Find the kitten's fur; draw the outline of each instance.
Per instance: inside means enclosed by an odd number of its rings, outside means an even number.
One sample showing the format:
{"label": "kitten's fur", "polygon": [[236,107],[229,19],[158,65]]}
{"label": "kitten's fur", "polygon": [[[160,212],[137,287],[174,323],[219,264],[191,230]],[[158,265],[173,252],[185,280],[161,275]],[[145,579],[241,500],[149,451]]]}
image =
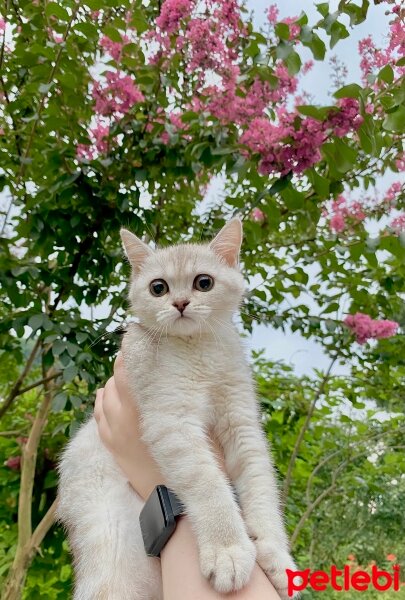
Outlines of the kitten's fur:
{"label": "kitten's fur", "polygon": [[[242,234],[241,222],[235,218],[227,224],[209,245],[180,245],[154,251],[125,229],[120,233],[133,271],[129,298],[140,323],[131,326],[124,337],[122,348],[130,385],[142,416],[143,435],[168,484],[177,494],[185,506],[198,542],[201,571],[218,591],[226,592],[243,587],[249,579],[256,558],[283,598],[287,598],[286,568],[295,569],[282,520],[275,474],[261,427],[252,378],[232,316],[240,304],[244,291],[244,282],[237,266]],[[99,439],[96,424],[93,417],[80,430],[67,446],[60,463],[59,518],[67,527],[75,564],[75,600],[162,600],[162,592],[159,560],[145,556],[138,518],[142,503]],[[239,508],[228,480],[218,466],[211,449],[208,433],[213,434],[223,447],[227,472],[236,489],[240,504]],[[193,281],[198,274],[209,274],[215,279],[212,291],[202,292],[193,288]],[[154,297],[149,290],[150,281],[164,278],[170,291],[162,297]],[[189,300],[183,317],[173,303],[181,300]]]}

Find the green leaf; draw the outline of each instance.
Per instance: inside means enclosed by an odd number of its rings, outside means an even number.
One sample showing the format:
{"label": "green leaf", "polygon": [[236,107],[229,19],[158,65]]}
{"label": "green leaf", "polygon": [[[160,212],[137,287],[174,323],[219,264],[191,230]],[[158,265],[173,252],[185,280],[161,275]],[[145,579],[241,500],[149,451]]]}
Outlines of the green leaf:
{"label": "green leaf", "polygon": [[343,98],[351,97],[352,98],[357,98],[359,97],[362,90],[361,86],[355,83],[344,86],[344,87],[341,88],[334,93],[334,97],[338,99]]}
{"label": "green leaf", "polygon": [[336,168],[340,173],[345,173],[353,167],[357,158],[357,151],[349,146],[340,139],[336,139],[333,143],[323,144],[322,151],[327,158],[331,168]]}
{"label": "green leaf", "polygon": [[69,15],[66,9],[61,6],[62,5],[55,3],[57,2],[49,2],[48,4],[47,2],[45,9],[45,13],[48,17],[50,16],[54,16],[61,20],[66,21],[70,20],[69,19]]}
{"label": "green leaf", "polygon": [[297,106],[297,110],[303,115],[312,117],[318,120],[322,121],[326,118],[328,114],[335,107],[318,107],[311,105],[301,105]]}
{"label": "green leaf", "polygon": [[389,84],[393,82],[394,78],[394,73],[392,67],[388,64],[387,63],[380,71],[377,76],[377,79],[385,82]]}
{"label": "green leaf", "polygon": [[309,47],[312,53],[315,60],[324,60],[326,52],[326,48],[325,44],[317,34],[313,33],[309,42],[304,42],[303,40],[303,45]]}
{"label": "green leaf", "polygon": [[277,58],[284,60],[294,51],[293,49],[293,45],[290,43],[286,43],[288,42],[281,41],[276,48],[276,54]]}
{"label": "green leaf", "polygon": [[270,195],[274,195],[279,192],[283,190],[288,185],[292,178],[292,173],[291,173],[279,178],[270,188],[267,193]]}
{"label": "green leaf", "polygon": [[122,37],[119,31],[110,25],[108,25],[103,28],[103,32],[108,38],[114,42],[122,42]]}
{"label": "green leaf", "polygon": [[74,26],[74,30],[79,32],[83,34],[86,38],[91,39],[98,39],[98,30],[96,26],[91,23],[87,22],[80,22],[82,23],[78,23]]}
{"label": "green leaf", "polygon": [[396,111],[388,113],[385,118],[382,125],[385,130],[390,131],[402,133],[405,131],[405,106],[399,106]]}
{"label": "green leaf", "polygon": [[294,75],[298,73],[300,71],[301,65],[301,59],[298,53],[294,51],[290,53],[285,61],[288,71],[290,75]]}
{"label": "green leaf", "polygon": [[67,401],[67,396],[65,392],[58,392],[54,397],[52,401],[52,411],[54,412],[58,412],[63,411],[66,405]]}
{"label": "green leaf", "polygon": [[37,314],[32,316],[31,316],[28,322],[28,326],[31,327],[34,332],[40,328],[41,328],[43,324],[44,316],[43,314]]}
{"label": "green leaf", "polygon": [[341,39],[347,38],[349,35],[349,33],[347,29],[343,24],[338,21],[336,21],[332,24],[330,32],[331,33],[330,48],[332,49],[338,42]]}
{"label": "green leaf", "polygon": [[317,11],[325,18],[329,13],[329,3],[327,2],[323,2],[325,3],[320,3],[316,4]]}
{"label": "green leaf", "polygon": [[63,372],[63,380],[67,383],[71,382],[77,375],[78,373],[78,368],[74,365],[70,365],[64,369]]}
{"label": "green leaf", "polygon": [[280,22],[276,24],[275,28],[275,32],[276,34],[280,39],[288,41],[290,36],[290,29],[288,25],[288,24]]}

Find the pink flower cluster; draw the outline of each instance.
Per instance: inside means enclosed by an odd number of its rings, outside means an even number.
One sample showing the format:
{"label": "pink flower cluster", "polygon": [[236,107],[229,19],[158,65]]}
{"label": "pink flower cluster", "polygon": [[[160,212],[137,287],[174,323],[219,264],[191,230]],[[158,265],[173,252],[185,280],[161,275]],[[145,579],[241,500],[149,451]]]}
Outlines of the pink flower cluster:
{"label": "pink flower cluster", "polygon": [[279,15],[279,10],[276,4],[273,4],[268,7],[266,11],[267,18],[270,24],[274,25],[277,23]]}
{"label": "pink flower cluster", "polygon": [[20,471],[21,469],[21,456],[12,456],[14,457],[9,457],[4,463],[4,465],[14,471]]}
{"label": "pink flower cluster", "polygon": [[290,172],[301,173],[320,160],[320,149],[330,132],[340,137],[347,134],[351,130],[356,130],[360,125],[363,119],[359,115],[359,106],[357,100],[349,98],[345,98],[340,101],[339,106],[331,111],[328,117],[323,122],[311,117],[301,118],[297,112],[290,112],[283,108],[277,110],[278,124],[271,123],[267,117],[257,117],[252,120],[241,137],[240,142],[246,146],[252,153],[261,155],[259,166],[259,173],[264,174],[275,172],[283,174]]}
{"label": "pink flower cluster", "polygon": [[402,153],[398,155],[395,161],[396,168],[397,168],[399,172],[401,172],[405,171],[405,154],[403,153]]}
{"label": "pink flower cluster", "polygon": [[157,31],[149,34],[148,39],[158,43],[159,50],[150,61],[155,63],[162,59],[166,65],[179,50],[184,54],[187,65],[187,71],[198,76],[199,88],[204,83],[207,70],[212,70],[217,74],[225,77],[237,56],[237,47],[245,28],[240,17],[240,9],[237,0],[205,0],[202,4],[196,0],[166,0],[162,5],[160,14],[156,20]]}
{"label": "pink flower cluster", "polygon": [[78,159],[93,160],[97,153],[102,154],[106,153],[108,149],[108,138],[110,129],[108,125],[104,125],[99,122],[94,128],[90,129],[90,137],[92,144],[90,145],[82,144],[78,144],[76,150],[76,155]]}
{"label": "pink flower cluster", "polygon": [[394,218],[390,224],[390,228],[398,235],[399,235],[404,232],[405,232],[405,214],[402,214]]}
{"label": "pink flower cluster", "polygon": [[109,37],[104,35],[100,40],[100,46],[117,62],[119,62],[121,58],[123,46],[131,41],[126,34],[122,36],[122,42],[116,42],[112,41]]}
{"label": "pink flower cluster", "polygon": [[164,32],[170,35],[178,31],[180,27],[181,20],[190,15],[193,7],[193,2],[190,0],[165,0],[161,8],[160,14],[156,21],[157,26]]}
{"label": "pink flower cluster", "polygon": [[338,101],[338,104],[336,110],[332,110],[327,119],[326,126],[332,129],[334,134],[338,137],[343,137],[348,134],[352,130],[357,130],[363,122],[363,118],[359,113],[359,104],[357,100],[353,98],[343,98]]}
{"label": "pink flower cluster", "polygon": [[121,71],[108,71],[105,75],[105,82],[94,81],[92,94],[95,101],[96,125],[90,131],[90,135],[91,145],[78,144],[76,148],[76,155],[79,160],[85,159],[90,160],[94,159],[97,154],[103,154],[107,152],[108,148],[108,138],[110,129],[109,122],[118,120],[128,113],[134,105],[144,101],[144,97],[132,78]]}
{"label": "pink flower cluster", "polygon": [[329,226],[332,231],[336,233],[341,233],[351,224],[356,224],[363,221],[366,217],[366,213],[364,211],[364,207],[357,201],[349,203],[342,195],[332,201],[331,210],[331,214],[329,222]]}
{"label": "pink flower cluster", "polygon": [[6,28],[6,23],[4,19],[5,18],[0,17],[0,32],[4,32]]}
{"label": "pink flower cluster", "polygon": [[235,66],[229,72],[227,78],[223,80],[222,86],[207,86],[199,97],[194,97],[192,104],[194,110],[206,111],[218,119],[224,124],[236,123],[241,125],[245,125],[255,118],[261,117],[266,107],[283,100],[290,94],[295,93],[297,86],[297,79],[289,75],[287,69],[284,64],[278,63],[275,69],[275,75],[278,79],[278,86],[273,88],[265,81],[256,78],[248,88],[238,84],[237,79],[240,73],[239,67]]}
{"label": "pink flower cluster", "polygon": [[132,78],[121,71],[108,71],[105,76],[105,83],[94,81],[93,90],[93,96],[95,100],[95,110],[100,115],[118,118],[126,114],[136,104],[144,101],[144,97]]}
{"label": "pink flower cluster", "polygon": [[405,29],[401,12],[398,6],[396,10],[391,11],[396,15],[394,19],[390,24],[390,29],[387,48],[378,49],[370,35],[359,41],[359,51],[361,58],[360,66],[362,73],[363,84],[368,85],[368,76],[375,73],[386,65],[391,65],[395,72],[399,77],[405,73],[405,67],[399,67],[396,63],[399,59],[405,55]]}
{"label": "pink flower cluster", "polygon": [[388,320],[374,320],[368,315],[359,312],[353,315],[349,315],[344,319],[343,323],[353,332],[356,337],[356,341],[360,344],[364,344],[369,339],[377,339],[388,338],[396,334],[399,324],[396,322]]}
{"label": "pink flower cluster", "polygon": [[389,188],[385,194],[384,201],[389,207],[395,207],[397,203],[398,197],[402,190],[402,185],[400,181],[395,181]]}

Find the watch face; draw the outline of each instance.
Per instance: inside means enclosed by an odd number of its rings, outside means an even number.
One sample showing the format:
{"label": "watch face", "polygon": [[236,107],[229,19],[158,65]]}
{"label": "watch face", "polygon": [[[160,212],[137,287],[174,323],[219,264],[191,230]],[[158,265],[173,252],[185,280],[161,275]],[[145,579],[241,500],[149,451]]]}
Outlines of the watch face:
{"label": "watch face", "polygon": [[148,499],[142,510],[139,518],[146,551],[150,556],[158,556],[161,550],[170,536],[173,532],[175,527],[175,521],[168,496],[167,489],[163,486],[157,486]]}

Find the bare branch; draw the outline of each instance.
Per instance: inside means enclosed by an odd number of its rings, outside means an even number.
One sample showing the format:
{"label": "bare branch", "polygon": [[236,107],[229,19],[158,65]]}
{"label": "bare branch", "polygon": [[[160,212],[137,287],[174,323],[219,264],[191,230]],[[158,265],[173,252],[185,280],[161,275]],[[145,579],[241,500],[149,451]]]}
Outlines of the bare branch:
{"label": "bare branch", "polygon": [[310,406],[305,420],[297,437],[289,463],[283,489],[283,496],[285,501],[287,499],[291,483],[293,469],[304,437],[307,430],[316,407],[317,402],[323,393],[327,382],[330,377],[332,369],[337,359],[336,355],[332,360],[324,376],[321,381],[318,389]]}

